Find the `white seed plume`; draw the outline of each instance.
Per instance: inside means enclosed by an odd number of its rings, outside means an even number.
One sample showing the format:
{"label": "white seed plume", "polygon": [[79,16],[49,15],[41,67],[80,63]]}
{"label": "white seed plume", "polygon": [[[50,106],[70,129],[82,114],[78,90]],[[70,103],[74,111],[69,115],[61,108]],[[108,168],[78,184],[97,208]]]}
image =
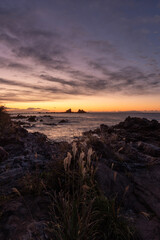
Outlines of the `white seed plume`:
{"label": "white seed plume", "polygon": [[93,153],[93,152],[92,148],[89,148],[87,156],[87,162],[90,167],[91,161],[91,157]]}
{"label": "white seed plume", "polygon": [[79,162],[81,163],[83,160],[85,156],[85,153],[83,151],[80,153]]}
{"label": "white seed plume", "polygon": [[69,169],[71,162],[72,156],[70,152],[69,153],[68,151],[67,156],[64,160],[64,168],[66,172],[68,168]]}

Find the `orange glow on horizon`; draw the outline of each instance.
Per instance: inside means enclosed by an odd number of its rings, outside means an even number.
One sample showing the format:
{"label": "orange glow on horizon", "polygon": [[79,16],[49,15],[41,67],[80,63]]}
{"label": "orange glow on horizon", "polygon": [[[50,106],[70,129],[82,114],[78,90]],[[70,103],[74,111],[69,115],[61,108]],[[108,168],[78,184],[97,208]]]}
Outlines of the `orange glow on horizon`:
{"label": "orange glow on horizon", "polygon": [[70,99],[62,100],[51,102],[22,102],[24,103],[19,102],[3,104],[3,103],[0,105],[4,105],[8,108],[13,108],[8,110],[16,109],[16,108],[20,110],[20,109],[28,111],[31,110],[27,108],[33,108],[33,111],[40,111],[45,110],[43,111],[60,112],[64,112],[68,109],[71,108],[73,112],[75,112],[79,110],[77,109],[82,109],[88,112],[104,112],[125,111],[160,111],[160,101],[159,96],[152,98],[154,97],[148,96],[119,96],[109,97],[89,96],[91,97],[86,97],[82,99]]}

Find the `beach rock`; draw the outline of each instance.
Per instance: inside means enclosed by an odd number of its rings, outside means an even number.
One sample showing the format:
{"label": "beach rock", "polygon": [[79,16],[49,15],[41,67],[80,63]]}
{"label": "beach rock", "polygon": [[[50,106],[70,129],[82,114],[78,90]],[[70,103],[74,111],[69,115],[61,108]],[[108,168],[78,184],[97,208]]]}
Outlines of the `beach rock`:
{"label": "beach rock", "polygon": [[42,123],[45,125],[52,126],[56,126],[58,124],[52,123]]}
{"label": "beach rock", "polygon": [[16,116],[11,118],[14,119],[23,119],[27,118],[27,117],[20,114],[19,114]]}
{"label": "beach rock", "polygon": [[29,118],[28,116],[28,121],[31,122],[36,122],[36,116],[30,116]]}
{"label": "beach rock", "polygon": [[60,125],[62,123],[68,123],[68,120],[67,119],[63,119],[59,121]]}

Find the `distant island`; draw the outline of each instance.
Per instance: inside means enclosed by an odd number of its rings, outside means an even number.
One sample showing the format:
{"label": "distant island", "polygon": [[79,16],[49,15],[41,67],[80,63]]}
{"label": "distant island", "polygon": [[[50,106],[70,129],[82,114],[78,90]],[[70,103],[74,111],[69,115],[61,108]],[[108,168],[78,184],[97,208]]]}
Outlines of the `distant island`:
{"label": "distant island", "polygon": [[[82,109],[80,109],[76,112],[78,113],[85,113],[87,112]],[[71,110],[71,109],[69,109],[65,111],[67,112],[65,113],[76,113],[71,111],[73,110]]]}
{"label": "distant island", "polygon": [[72,111],[73,110],[70,109],[66,110],[66,113],[72,113]]}
{"label": "distant island", "polygon": [[83,109],[81,110],[80,108],[77,113],[86,113]]}

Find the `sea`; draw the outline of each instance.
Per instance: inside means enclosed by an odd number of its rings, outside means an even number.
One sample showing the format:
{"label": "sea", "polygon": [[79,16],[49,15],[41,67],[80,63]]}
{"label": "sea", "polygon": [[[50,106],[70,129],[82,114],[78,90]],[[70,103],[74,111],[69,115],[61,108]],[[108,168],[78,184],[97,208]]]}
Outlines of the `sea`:
{"label": "sea", "polygon": [[[107,124],[105,125],[111,126],[119,123],[120,122],[125,120],[127,116],[135,117],[146,118],[150,120],[155,119],[160,122],[160,112],[106,112],[74,113],[51,113],[49,112],[45,113],[43,112],[35,113],[21,113],[19,114],[27,117],[32,116],[36,116],[36,122],[28,122],[28,118],[20,119],[14,119],[14,120],[23,122],[22,126],[23,126],[30,132],[39,132],[44,134],[51,140],[59,142],[60,141],[65,141],[70,142],[82,136],[83,132],[96,129],[102,124]],[[12,113],[10,116],[14,118],[18,113]],[[62,120],[66,120],[62,122]]]}

